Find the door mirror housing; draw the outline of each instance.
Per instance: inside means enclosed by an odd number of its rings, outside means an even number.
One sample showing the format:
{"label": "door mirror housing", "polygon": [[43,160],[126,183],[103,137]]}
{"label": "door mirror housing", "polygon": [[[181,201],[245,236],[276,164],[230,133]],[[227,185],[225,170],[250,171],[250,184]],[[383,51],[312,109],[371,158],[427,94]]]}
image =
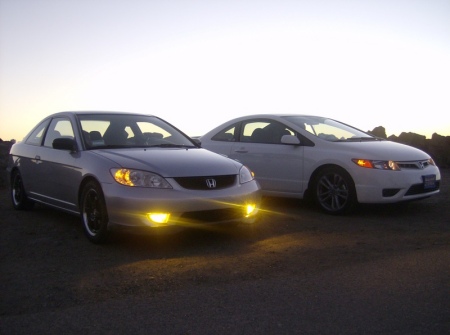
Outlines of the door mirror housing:
{"label": "door mirror housing", "polygon": [[61,150],[68,150],[72,152],[76,152],[77,150],[77,144],[75,140],[76,139],[68,138],[57,138],[53,141],[52,145],[54,149]]}
{"label": "door mirror housing", "polygon": [[281,139],[281,143],[285,144],[298,145],[300,144],[300,141],[296,136],[292,135],[283,135]]}

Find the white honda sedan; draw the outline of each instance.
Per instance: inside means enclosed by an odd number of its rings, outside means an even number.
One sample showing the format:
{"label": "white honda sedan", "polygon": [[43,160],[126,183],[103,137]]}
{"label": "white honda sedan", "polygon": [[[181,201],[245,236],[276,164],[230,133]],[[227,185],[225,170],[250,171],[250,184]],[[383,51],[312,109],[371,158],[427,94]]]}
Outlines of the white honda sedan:
{"label": "white honda sedan", "polygon": [[12,204],[18,210],[27,209],[37,202],[80,216],[87,238],[94,243],[104,242],[113,228],[118,226],[145,227],[200,225],[216,223],[241,222],[251,223],[255,221],[260,203],[260,188],[251,171],[240,163],[198,147],[189,137],[167,122],[155,116],[138,114],[105,112],[61,112],[47,117],[37,124],[23,140],[12,146],[8,166]]}
{"label": "white honda sedan", "polygon": [[434,161],[427,153],[415,148],[376,137],[346,124],[326,117],[303,115],[262,114],[245,116],[231,120],[215,128],[198,138],[202,147],[236,160],[251,168],[262,189],[264,195],[313,199],[320,208],[330,214],[341,214],[349,212],[359,203],[392,203],[429,197],[439,192],[441,174]]}

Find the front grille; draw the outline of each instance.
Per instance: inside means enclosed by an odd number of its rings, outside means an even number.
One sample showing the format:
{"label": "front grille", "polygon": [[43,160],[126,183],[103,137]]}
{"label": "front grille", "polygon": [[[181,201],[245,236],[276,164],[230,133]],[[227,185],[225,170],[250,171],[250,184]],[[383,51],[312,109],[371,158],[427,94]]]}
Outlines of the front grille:
{"label": "front grille", "polygon": [[181,217],[183,221],[194,223],[207,223],[237,220],[243,218],[243,214],[242,210],[238,209],[226,208],[228,209],[209,210],[201,211],[185,212]]}
{"label": "front grille", "polygon": [[[174,178],[177,183],[182,187],[186,189],[197,190],[214,190],[227,188],[232,186],[235,184],[237,176],[235,175],[222,175],[220,176],[212,176],[190,177],[180,177]],[[211,185],[215,183],[215,186]]]}
{"label": "front grille", "polygon": [[423,169],[427,168],[430,164],[428,160],[424,160],[420,161],[416,161],[402,162],[397,162],[398,166],[402,169]]}
{"label": "front grille", "polygon": [[439,190],[440,186],[440,181],[436,181],[435,186],[434,188],[429,188],[425,189],[423,184],[416,184],[411,186],[405,194],[405,196],[415,195],[419,194],[423,194]]}

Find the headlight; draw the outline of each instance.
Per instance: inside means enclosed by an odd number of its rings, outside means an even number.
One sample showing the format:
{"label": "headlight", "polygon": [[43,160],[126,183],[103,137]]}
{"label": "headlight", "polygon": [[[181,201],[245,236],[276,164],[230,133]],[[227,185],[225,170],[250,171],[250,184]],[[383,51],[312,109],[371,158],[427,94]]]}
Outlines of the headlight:
{"label": "headlight", "polygon": [[397,163],[394,161],[369,160],[365,159],[352,159],[352,161],[356,164],[361,167],[368,168],[386,170],[399,171],[401,170]]}
{"label": "headlight", "polygon": [[112,176],[114,177],[115,181],[123,185],[139,187],[162,188],[172,188],[170,184],[162,177],[156,174],[149,172],[137,170],[127,169],[111,169]]}
{"label": "headlight", "polygon": [[239,179],[240,184],[243,184],[251,181],[254,179],[254,175],[246,166],[242,166],[240,170]]}

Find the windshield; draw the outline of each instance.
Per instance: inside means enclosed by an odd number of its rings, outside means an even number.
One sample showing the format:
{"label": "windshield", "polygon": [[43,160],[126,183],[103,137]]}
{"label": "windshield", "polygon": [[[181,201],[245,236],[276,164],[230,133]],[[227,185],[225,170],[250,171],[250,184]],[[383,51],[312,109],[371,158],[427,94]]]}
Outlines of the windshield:
{"label": "windshield", "polygon": [[309,116],[285,116],[284,118],[304,129],[315,136],[325,140],[334,142],[339,141],[375,141],[380,139],[360,130],[335,120],[323,117]]}
{"label": "windshield", "polygon": [[78,116],[83,134],[83,138],[87,149],[121,147],[127,148],[132,147],[195,147],[188,137],[172,126],[158,117],[153,116],[126,114],[108,114],[79,114]]}

